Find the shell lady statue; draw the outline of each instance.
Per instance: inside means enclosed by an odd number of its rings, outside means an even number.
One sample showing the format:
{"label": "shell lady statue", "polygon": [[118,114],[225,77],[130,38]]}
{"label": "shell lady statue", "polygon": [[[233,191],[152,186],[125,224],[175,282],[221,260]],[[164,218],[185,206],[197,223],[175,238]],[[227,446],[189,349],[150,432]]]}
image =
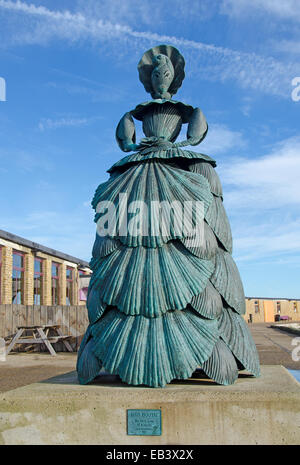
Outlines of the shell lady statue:
{"label": "shell lady statue", "polygon": [[[232,258],[232,239],[230,227],[223,205],[222,187],[215,169],[216,163],[209,156],[180,148],[199,144],[205,137],[208,127],[201,110],[172,99],[184,79],[184,58],[173,46],[161,45],[146,51],[138,65],[139,77],[147,92],[151,93],[153,100],[140,104],[121,118],[116,131],[117,142],[124,152],[134,152],[119,161],[109,169],[110,179],[97,188],[92,204],[96,212],[97,231],[91,260],[92,276],[90,281],[87,304],[90,323],[82,342],[78,355],[77,368],[80,383],[85,384],[93,380],[103,367],[109,372],[117,375],[128,384],[161,387],[175,379],[188,379],[198,367],[217,383],[226,385],[234,383],[240,370],[246,370],[255,376],[259,376],[259,363],[256,348],[243,317],[245,310],[245,297],[238,270]],[[142,121],[145,138],[136,144],[134,119]],[[187,137],[185,141],[175,143],[183,124],[187,124]]]}

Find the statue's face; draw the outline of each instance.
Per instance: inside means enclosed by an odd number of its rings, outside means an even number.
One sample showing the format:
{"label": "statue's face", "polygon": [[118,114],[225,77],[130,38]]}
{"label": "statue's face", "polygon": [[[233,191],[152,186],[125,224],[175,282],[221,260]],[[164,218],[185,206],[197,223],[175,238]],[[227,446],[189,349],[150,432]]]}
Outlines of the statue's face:
{"label": "statue's face", "polygon": [[155,93],[161,96],[162,96],[167,93],[168,90],[173,80],[173,75],[167,65],[163,66],[163,59],[162,61],[163,56],[159,55],[156,58],[157,62],[159,63],[159,66],[155,67],[152,73],[151,78],[152,86]]}

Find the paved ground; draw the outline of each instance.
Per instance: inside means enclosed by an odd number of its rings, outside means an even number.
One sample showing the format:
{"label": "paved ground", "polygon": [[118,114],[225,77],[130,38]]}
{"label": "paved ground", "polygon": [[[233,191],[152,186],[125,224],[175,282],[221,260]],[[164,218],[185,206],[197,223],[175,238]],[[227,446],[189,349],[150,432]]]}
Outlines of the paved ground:
{"label": "paved ground", "polygon": [[46,353],[37,354],[27,353],[12,353],[7,356],[6,362],[0,361],[0,392],[10,390],[22,386],[44,380],[48,378],[75,370],[77,355],[76,353],[60,353],[55,357],[52,356]]}
{"label": "paved ground", "polygon": [[[51,377],[69,372],[75,370],[77,355],[76,353],[61,353],[54,357],[46,353],[37,354],[13,353],[8,356],[6,362],[0,361],[0,392],[9,390],[32,383],[41,381]],[[292,361],[292,352],[295,347],[291,344],[295,336],[270,328],[270,323],[263,323],[249,325],[250,329],[259,352],[260,360],[262,365],[282,365],[289,369],[300,370],[300,362]],[[300,349],[297,354],[300,355]]]}
{"label": "paved ground", "polygon": [[[297,349],[297,346],[292,344],[297,336],[276,329],[270,328],[270,323],[261,323],[257,324],[250,324],[249,327],[257,347],[259,354],[261,364],[266,365],[282,365],[287,368],[296,370],[300,370],[300,361],[293,361],[292,354],[293,350]],[[300,349],[298,349],[296,355],[300,356]],[[298,348],[300,344],[300,338],[297,342]]]}

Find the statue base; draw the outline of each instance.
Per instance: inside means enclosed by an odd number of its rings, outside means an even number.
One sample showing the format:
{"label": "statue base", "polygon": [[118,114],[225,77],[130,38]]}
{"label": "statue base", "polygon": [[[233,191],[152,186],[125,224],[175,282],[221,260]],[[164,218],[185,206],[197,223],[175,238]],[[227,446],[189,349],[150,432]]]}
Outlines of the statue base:
{"label": "statue base", "polygon": [[[236,383],[230,386],[220,386],[203,376],[184,381],[176,381],[163,388],[133,387],[122,383],[117,377],[104,373],[92,384],[83,386],[78,384],[76,371],[0,394],[0,444],[66,444],[143,445],[258,444],[300,444],[300,385],[283,366],[262,366],[260,379],[241,373]],[[149,430],[135,429],[136,435],[128,435],[127,416],[130,409],[149,410],[161,411],[161,429],[155,431],[157,435],[149,435]]]}

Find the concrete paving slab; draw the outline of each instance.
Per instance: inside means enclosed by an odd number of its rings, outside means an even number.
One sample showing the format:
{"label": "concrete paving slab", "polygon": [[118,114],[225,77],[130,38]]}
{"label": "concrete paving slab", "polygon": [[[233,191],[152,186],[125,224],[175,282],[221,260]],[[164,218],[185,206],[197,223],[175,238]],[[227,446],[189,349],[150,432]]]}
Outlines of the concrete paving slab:
{"label": "concrete paving slab", "polygon": [[5,361],[0,361],[0,392],[6,391],[44,380],[51,377],[75,370],[77,357],[77,353],[68,353],[64,352],[58,354],[54,357],[47,353],[35,353],[31,354],[25,353],[13,353],[8,355]]}
{"label": "concrete paving slab", "polygon": [[[129,444],[142,445],[175,444],[300,444],[300,384],[283,366],[262,366],[262,376],[256,379],[244,372],[233,386],[220,386],[208,379],[199,377],[185,381],[177,381],[170,384],[165,388],[131,387],[123,383],[115,376],[104,374],[90,385],[82,386],[78,384],[76,372],[72,372],[40,382],[2,393],[0,397],[0,444],[104,444],[108,445]],[[127,409],[160,409],[162,413],[162,436],[128,436],[126,428]]]}

